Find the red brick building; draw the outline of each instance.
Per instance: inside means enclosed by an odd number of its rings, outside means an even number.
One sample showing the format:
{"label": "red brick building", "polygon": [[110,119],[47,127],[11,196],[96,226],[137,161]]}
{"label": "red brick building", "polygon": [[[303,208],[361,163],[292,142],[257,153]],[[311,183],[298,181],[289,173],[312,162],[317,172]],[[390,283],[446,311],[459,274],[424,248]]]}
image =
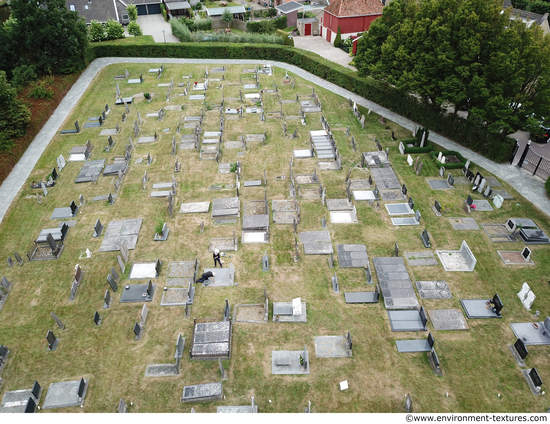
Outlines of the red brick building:
{"label": "red brick building", "polygon": [[350,36],[361,32],[368,31],[371,23],[377,18],[381,16],[384,6],[380,0],[333,0],[330,5],[325,8],[324,13],[321,19],[321,31],[320,35],[333,44],[339,27],[340,25],[342,40],[346,39]]}

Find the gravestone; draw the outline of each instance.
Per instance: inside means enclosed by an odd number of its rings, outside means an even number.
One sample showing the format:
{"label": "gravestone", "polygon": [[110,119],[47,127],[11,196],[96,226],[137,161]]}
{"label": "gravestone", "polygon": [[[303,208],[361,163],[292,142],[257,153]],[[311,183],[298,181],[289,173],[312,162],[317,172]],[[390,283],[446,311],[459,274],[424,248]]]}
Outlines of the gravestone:
{"label": "gravestone", "polygon": [[133,330],[133,331],[135,335],[135,341],[137,341],[141,340],[142,333],[142,329],[140,325],[136,322],[135,323]]}
{"label": "gravestone", "polygon": [[444,169],[444,167],[440,167],[439,174],[440,177],[443,178],[444,178],[445,167]]}
{"label": "gravestone", "polygon": [[103,309],[108,309],[110,306],[112,299],[110,293],[111,292],[107,289],[104,296],[104,304]]}
{"label": "gravestone", "polygon": [[117,291],[118,287],[118,286],[113,277],[110,273],[109,273],[107,277],[107,280],[109,284],[115,293]]}
{"label": "gravestone", "polygon": [[118,409],[117,408],[118,413],[127,413],[127,404],[123,401],[122,397],[119,402]]}
{"label": "gravestone", "polygon": [[368,285],[369,284],[373,284],[372,275],[370,269],[370,268],[368,265],[364,267],[364,270]]}
{"label": "gravestone", "polygon": [[97,219],[95,224],[94,227],[94,232],[93,237],[96,238],[100,237],[104,227],[101,223],[99,219]]}
{"label": "gravestone", "polygon": [[113,276],[115,280],[116,281],[118,282],[120,277],[119,276],[114,267],[111,267],[111,273]]}
{"label": "gravestone", "polygon": [[13,259],[12,260],[11,256],[8,256],[7,260],[8,268],[12,268],[14,264]]}
{"label": "gravestone", "polygon": [[48,351],[55,351],[57,347],[59,342],[59,338],[56,338],[53,332],[54,331],[48,330],[46,337],[48,344]]}
{"label": "gravestone", "polygon": [[405,407],[406,405],[406,411],[407,413],[411,413],[413,409],[412,399],[411,398],[410,394],[407,394],[406,397],[406,402]]}
{"label": "gravestone", "polygon": [[409,166],[413,166],[413,158],[409,155],[411,154],[407,155],[407,162]]}
{"label": "gravestone", "polygon": [[65,328],[64,324],[61,321],[54,312],[50,312],[52,313],[50,314],[52,318],[56,323],[61,330],[64,330]]}
{"label": "gravestone", "polygon": [[46,188],[46,184],[45,186],[44,182],[39,183],[41,184],[41,187],[43,191],[44,196],[47,196],[48,192]]}
{"label": "gravestone", "polygon": [[494,206],[498,209],[499,209],[502,207],[504,199],[503,198],[500,194],[498,194],[494,196],[493,201]]}
{"label": "gravestone", "polygon": [[266,250],[262,260],[262,267],[264,272],[270,271],[269,270],[269,257],[267,256],[267,252]]}
{"label": "gravestone", "polygon": [[219,359],[219,365],[221,374],[221,378],[223,382],[224,381],[228,379],[227,376],[227,374],[223,366],[221,359]]}
{"label": "gravestone", "polygon": [[330,268],[334,268],[334,255],[332,252],[328,258],[328,264]]}
{"label": "gravestone", "polygon": [[142,308],[141,315],[141,320],[140,325],[141,327],[145,326],[146,320],[148,316],[148,309],[146,304],[144,304]]}
{"label": "gravestone", "polygon": [[430,239],[428,231],[425,229],[421,234],[421,239],[424,245],[424,247],[429,248],[431,247]]}
{"label": "gravestone", "polygon": [[102,322],[103,317],[100,317],[99,313],[96,311],[94,315],[93,319],[95,326],[100,326]]}
{"label": "gravestone", "polygon": [[339,293],[339,285],[336,272],[332,278],[332,284],[334,292],[337,294]]}
{"label": "gravestone", "polygon": [[400,141],[399,146],[399,150],[401,154],[404,154],[405,152],[405,147],[402,141],[401,143]]}
{"label": "gravestone", "polygon": [[113,194],[109,193],[107,199],[109,202],[109,206],[113,205],[114,204],[114,200],[112,195]]}
{"label": "gravestone", "polygon": [[121,243],[120,246],[120,251],[122,258],[124,260],[124,264],[128,262],[129,255],[129,251],[125,243]]}
{"label": "gravestone", "polygon": [[521,255],[525,261],[526,262],[530,262],[531,251],[530,250],[528,247],[525,247],[521,253]]}
{"label": "gravestone", "polygon": [[421,172],[423,166],[423,162],[421,162],[418,167],[416,171],[417,176],[419,176]]}
{"label": "gravestone", "polygon": [[394,253],[395,253],[395,257],[398,257],[399,255],[399,248],[397,242],[395,242]]}
{"label": "gravestone", "polygon": [[125,271],[125,266],[124,262],[119,254],[118,256],[117,254],[117,261],[121,271],[121,273],[124,273]]}
{"label": "gravestone", "polygon": [[23,266],[24,263],[22,259],[18,253],[19,252],[14,252],[14,256],[20,266]]}
{"label": "gravestone", "polygon": [[[415,172],[417,171],[420,160],[420,156],[418,156],[415,162],[414,166],[414,170]],[[417,174],[418,176],[418,173]]]}

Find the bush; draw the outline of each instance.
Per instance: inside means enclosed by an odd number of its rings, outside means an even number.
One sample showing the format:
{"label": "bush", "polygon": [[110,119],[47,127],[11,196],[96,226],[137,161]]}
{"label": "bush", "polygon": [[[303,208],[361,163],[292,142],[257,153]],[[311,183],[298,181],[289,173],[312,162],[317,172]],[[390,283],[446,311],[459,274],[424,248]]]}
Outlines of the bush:
{"label": "bush", "polygon": [[144,98],[147,100],[150,100],[151,98],[151,96],[149,92],[145,92],[144,94]]}
{"label": "bush", "polygon": [[129,35],[136,36],[134,37],[140,36],[144,35],[143,34],[142,30],[139,24],[135,21],[131,21],[128,26],[128,31]]}
{"label": "bush", "polygon": [[[446,115],[431,110],[414,97],[400,92],[383,82],[358,76],[351,70],[322,58],[317,54],[281,45],[233,44],[221,44],[228,41],[245,43],[246,38],[237,36],[228,39],[222,35],[216,38],[210,34],[204,34],[208,41],[220,41],[219,43],[161,44],[131,45],[93,44],[90,48],[87,58],[89,62],[98,57],[152,57],[238,59],[274,60],[289,63],[380,105],[431,130],[481,154],[488,158],[500,163],[508,162],[516,141],[508,137],[504,140],[498,135],[490,134],[486,129],[458,116]],[[283,38],[276,36],[246,34],[257,43],[263,37],[276,39],[274,44],[283,44]],[[179,21],[175,19],[171,22]]]}
{"label": "bush", "polygon": [[[550,197],[550,176],[546,181],[545,186],[546,192],[548,197]],[[1,143],[0,145],[1,147]]]}
{"label": "bush", "polygon": [[135,5],[130,3],[130,4],[127,5],[126,9],[128,13],[129,17],[131,21],[136,21],[138,16],[138,13],[137,8]]}
{"label": "bush", "polygon": [[36,80],[37,76],[34,66],[21,65],[12,70],[12,79],[11,83],[13,87],[15,87],[19,90],[24,87],[30,82]]}
{"label": "bush", "polygon": [[430,155],[434,161],[435,164],[439,167],[445,167],[445,169],[462,169],[466,163],[466,159],[459,153],[455,151],[443,151],[441,152],[443,156],[453,155],[460,159],[461,163],[447,163],[443,164],[437,160],[438,152],[431,151]]}
{"label": "bush", "polygon": [[230,12],[229,9],[225,9],[222,15],[222,19],[225,23],[229,25],[232,21],[233,20],[233,16]]}
{"label": "bush", "polygon": [[89,37],[93,42],[97,42],[105,40],[105,30],[102,24],[101,24],[96,20],[92,20],[89,29]]}
{"label": "bush", "polygon": [[124,30],[123,26],[118,22],[112,19],[109,19],[105,25],[106,38],[107,40],[111,40],[123,38],[125,37]]}
{"label": "bush", "polygon": [[177,19],[172,19],[170,22],[173,35],[177,37],[181,42],[190,42],[192,41],[192,37],[191,32],[188,28],[184,23]]}
{"label": "bush", "polygon": [[334,41],[334,46],[336,47],[340,47],[342,43],[341,34],[341,29],[339,25],[338,27],[337,34]]}
{"label": "bush", "polygon": [[[424,153],[428,153],[434,151],[433,147],[430,143],[426,142],[424,147],[417,147],[418,143],[416,143],[416,139],[410,139],[406,140],[402,140],[403,143],[405,147],[405,151],[404,149],[405,154]],[[408,147],[407,144],[415,144],[415,147]]]}
{"label": "bush", "polygon": [[36,82],[32,83],[31,89],[28,94],[30,97],[40,99],[45,99],[49,100],[49,99],[53,98],[53,90],[50,88],[46,86],[45,81],[39,81],[41,82]]}
{"label": "bush", "polygon": [[285,15],[281,15],[281,16],[275,19],[274,21],[274,25],[276,29],[286,29],[287,27],[287,16]]}
{"label": "bush", "polygon": [[162,15],[163,15],[165,21],[168,22],[168,18],[167,13],[165,7],[163,3],[161,3],[160,6]]}
{"label": "bush", "polygon": [[6,133],[2,132],[0,132],[0,151],[10,151],[14,144],[14,140],[10,139]]}
{"label": "bush", "polygon": [[265,12],[265,16],[268,17],[275,17],[277,14],[277,10],[274,8],[270,8]]}
{"label": "bush", "polygon": [[275,25],[274,21],[268,20],[264,20],[260,21],[251,21],[247,23],[247,32],[254,33],[271,33],[275,31]]}
{"label": "bush", "polygon": [[210,18],[206,19],[197,19],[193,20],[194,22],[194,28],[196,28],[191,30],[193,31],[208,31],[212,30],[212,20],[213,19]]}
{"label": "bush", "polygon": [[2,139],[0,143],[5,148],[11,148],[11,144],[7,139],[23,136],[29,123],[31,115],[26,105],[21,102],[17,99],[17,90],[8,83],[6,73],[0,70],[0,134],[2,134]]}
{"label": "bush", "polygon": [[283,38],[283,44],[289,46],[294,47],[294,42],[292,37],[290,36],[285,32],[279,29],[279,30],[275,31],[278,36]]}

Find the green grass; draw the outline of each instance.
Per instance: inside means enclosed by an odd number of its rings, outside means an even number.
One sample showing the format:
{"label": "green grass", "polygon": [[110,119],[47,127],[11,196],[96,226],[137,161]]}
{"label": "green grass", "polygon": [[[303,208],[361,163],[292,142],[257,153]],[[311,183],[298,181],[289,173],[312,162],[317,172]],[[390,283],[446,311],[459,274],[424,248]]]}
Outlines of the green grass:
{"label": "green grass", "polygon": [[[424,164],[421,176],[417,176],[398,150],[398,142],[411,137],[410,132],[389,121],[383,127],[374,113],[367,114],[364,131],[349,109],[348,100],[315,86],[344,163],[341,171],[317,171],[329,198],[345,198],[344,179],[352,167],[351,179],[368,178],[369,170],[359,168],[361,152],[376,150],[373,136],[389,149],[392,165],[401,182],[405,182],[423,217],[419,227],[393,227],[383,205],[378,209],[360,201],[356,205],[360,225],[327,225],[334,243],[366,243],[372,268],[372,257],[391,255],[396,241],[403,252],[424,251],[419,235],[424,228],[429,230],[434,249],[457,249],[465,239],[478,260],[474,273],[445,273],[441,267],[407,267],[412,280],[447,280],[453,299],[420,301],[427,310],[460,308],[459,299],[491,297],[497,291],[505,304],[503,320],[468,320],[469,330],[460,332],[437,331],[427,324],[434,337],[444,376],[434,377],[424,353],[399,354],[394,340],[425,338],[427,333],[392,333],[383,304],[346,306],[342,292],[374,289],[367,285],[363,269],[329,269],[326,257],[304,255],[300,244],[301,262],[294,262],[294,233],[291,225],[270,225],[270,244],[242,244],[224,259],[235,266],[237,287],[197,289],[189,320],[181,307],[160,307],[169,262],[199,258],[202,268],[213,266],[208,240],[242,233],[240,219],[236,226],[215,224],[209,215],[179,215],[180,203],[235,196],[235,190],[209,191],[212,184],[235,184],[235,174],[219,174],[216,161],[199,161],[197,151],[178,151],[182,172],[175,174],[178,186],[173,219],[168,216],[165,199],[150,199],[151,184],[172,180],[174,159],[171,155],[171,141],[181,117],[200,115],[201,104],[176,95],[183,75],[193,74],[192,80],[202,80],[206,65],[167,65],[160,81],[146,71],[154,65],[127,63],[105,67],[67,117],[62,129],[71,128],[77,118],[81,124],[108,104],[113,108],[103,128],[121,127],[112,153],[103,152],[108,140],[95,129],[84,129],[79,135],[55,135],[0,225],[0,257],[30,251],[40,230],[58,225],[49,219],[53,208],[67,206],[82,193],[87,201],[67,237],[64,253],[57,261],[33,262],[0,271],[15,284],[1,312],[0,342],[11,349],[0,393],[30,387],[35,379],[45,388],[57,381],[89,377],[90,385],[83,408],[68,408],[62,412],[115,412],[119,399],[134,403],[129,412],[189,412],[191,406],[180,402],[183,385],[220,381],[218,362],[192,362],[184,355],[181,374],[177,377],[144,379],[146,364],[173,362],[174,346],[178,332],[186,337],[185,352],[189,351],[194,318],[221,318],[225,297],[231,304],[262,303],[264,287],[271,303],[301,297],[307,304],[307,324],[237,324],[233,327],[232,358],[224,363],[229,379],[223,383],[225,400],[192,405],[197,412],[215,412],[218,405],[247,405],[252,395],[261,412],[301,412],[310,400],[314,412],[404,412],[404,395],[410,392],[417,412],[541,412],[547,408],[545,397],[533,397],[506,345],[515,341],[509,323],[532,321],[532,313],[524,310],[515,293],[526,280],[538,295],[533,308],[548,316],[550,262],[547,246],[531,246],[536,267],[504,266],[496,250],[522,250],[523,243],[492,244],[483,231],[454,231],[447,218],[466,216],[461,205],[470,192],[469,185],[457,185],[450,191],[431,191],[425,177],[437,178],[438,169],[427,153],[419,155]],[[267,170],[267,199],[289,199],[289,161],[293,150],[309,146],[309,130],[319,130],[321,113],[307,114],[307,126],[287,117],[299,114],[299,105],[279,102],[276,93],[263,93],[265,112],[284,110],[289,134],[298,128],[298,139],[284,138],[281,119],[267,117],[264,123],[257,114],[245,114],[243,119],[225,121],[224,141],[237,141],[242,134],[267,133],[267,144],[248,143],[245,156],[237,156],[237,150],[223,148],[222,163],[241,161],[244,180],[260,179]],[[90,201],[93,196],[114,192],[113,177],[100,177],[97,184],[73,184],[82,163],[69,163],[39,206],[29,182],[43,179],[55,164],[55,158],[90,139],[93,144],[92,160],[122,156],[129,136],[136,142],[132,128],[138,110],[142,115],[141,135],[160,134],[156,144],[137,145],[114,206]],[[107,274],[116,263],[117,252],[98,253],[103,238],[91,238],[97,217],[105,224],[118,219],[143,218],[140,236],[110,309],[102,310]],[[132,327],[143,305],[118,303],[132,262],[152,261],[159,257],[163,264],[142,341],[134,342]],[[549,219],[506,183],[502,186],[516,198],[493,212],[471,213],[478,223],[501,223],[510,217],[530,217],[549,234]],[[211,81],[206,103],[218,106],[223,98],[227,108],[252,106],[230,99],[251,91],[233,84],[254,81],[241,70],[249,66],[227,66],[224,81]],[[310,352],[311,375],[275,376],[270,373],[272,350],[300,350],[306,344]],[[351,330],[355,350],[352,358],[316,359],[313,339],[320,335],[342,335]],[[277,68],[274,76],[259,75],[262,90],[278,85],[281,99],[308,98],[314,85],[293,75],[295,89],[283,83],[285,71]],[[135,96],[127,122],[121,123],[122,107],[113,105],[114,77],[126,68],[133,77],[143,73],[145,83],[133,86],[118,80],[123,96]],[[301,212],[299,231],[321,230],[321,217],[331,215],[318,201],[298,200]],[[536,366],[544,381],[549,368],[548,346],[530,346],[527,366]],[[75,302],[68,303],[72,275],[78,262],[85,273]],[[202,131],[216,131],[219,127],[219,108],[205,111]],[[153,242],[157,218],[167,221],[170,232],[167,242]],[[264,188],[242,188],[240,202],[264,199]],[[294,175],[313,173],[316,160],[294,160]],[[51,328],[62,341],[54,353],[46,352],[45,334]],[[167,110],[164,121],[144,116],[163,107],[186,104],[186,110]],[[157,84],[170,82],[173,77],[175,85],[171,103],[165,101],[166,88]],[[53,310],[66,325],[66,330],[59,331],[49,316]],[[430,209],[436,199],[443,205],[443,217],[436,217]],[[333,294],[330,277],[337,273],[341,294]],[[266,250],[270,260],[270,272],[263,273],[261,259]],[[96,310],[104,317],[102,327],[94,328],[92,318]],[[155,161],[149,166],[134,162],[150,153]],[[134,95],[145,92],[155,93],[150,104]],[[345,129],[349,126],[358,146],[354,152]],[[340,393],[337,382],[348,380],[351,389]],[[77,259],[88,247],[93,251],[92,259]],[[146,170],[151,179],[143,191],[141,179]],[[491,174],[472,163],[471,171]],[[181,134],[189,134],[194,130],[182,127]],[[397,141],[389,139],[393,129]]]}
{"label": "green grass", "polygon": [[[203,7],[210,8],[217,8],[222,7],[224,6],[220,6],[219,1],[206,1],[203,6]],[[239,3],[231,2],[229,1],[225,7],[230,7],[241,6],[241,4]]]}
{"label": "green grass", "polygon": [[142,36],[135,37],[131,36],[127,36],[124,38],[114,40],[104,41],[100,43],[104,44],[126,44],[143,45],[153,43],[155,42],[153,36],[149,35],[144,35]]}

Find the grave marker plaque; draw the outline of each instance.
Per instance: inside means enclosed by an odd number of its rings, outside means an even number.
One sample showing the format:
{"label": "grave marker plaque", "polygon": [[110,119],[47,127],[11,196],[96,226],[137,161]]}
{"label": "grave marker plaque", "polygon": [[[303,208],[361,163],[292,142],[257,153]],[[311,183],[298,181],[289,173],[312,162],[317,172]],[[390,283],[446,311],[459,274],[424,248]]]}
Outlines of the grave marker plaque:
{"label": "grave marker plaque", "polygon": [[525,345],[523,341],[519,337],[514,344],[514,347],[519,357],[523,360],[525,359],[525,358],[528,354],[528,350]]}
{"label": "grave marker plaque", "polygon": [[407,413],[411,413],[413,409],[412,399],[411,398],[410,394],[407,394],[406,397],[406,402],[405,407],[406,405],[406,411]]}
{"label": "grave marker plaque", "polygon": [[121,271],[121,273],[124,273],[125,271],[125,265],[120,255],[117,255],[117,261]]}
{"label": "grave marker plaque", "polygon": [[56,350],[58,343],[59,339],[55,337],[55,336],[53,332],[54,331],[48,330],[46,337],[48,344],[48,351],[52,351]]}
{"label": "grave marker plaque", "polygon": [[50,312],[52,313],[50,314],[52,318],[56,323],[61,330],[64,330],[65,328],[64,324],[61,321],[54,312]]}
{"label": "grave marker plaque", "polygon": [[100,326],[102,321],[102,317],[100,317],[99,313],[96,311],[94,315],[93,320],[96,326]]}
{"label": "grave marker plaque", "polygon": [[395,242],[394,250],[395,256],[396,257],[400,256],[399,255],[399,248],[397,242]]}
{"label": "grave marker plaque", "polygon": [[115,293],[117,291],[118,287],[118,286],[113,277],[110,273],[109,273],[107,277],[107,280],[109,284]]}
{"label": "grave marker plaque", "polygon": [[13,259],[12,260],[11,256],[8,256],[7,260],[8,268],[12,268],[14,264]]}
{"label": "grave marker plaque", "polygon": [[108,309],[110,306],[112,298],[111,300],[111,298],[110,291],[107,289],[104,296],[104,304],[103,309]]}

